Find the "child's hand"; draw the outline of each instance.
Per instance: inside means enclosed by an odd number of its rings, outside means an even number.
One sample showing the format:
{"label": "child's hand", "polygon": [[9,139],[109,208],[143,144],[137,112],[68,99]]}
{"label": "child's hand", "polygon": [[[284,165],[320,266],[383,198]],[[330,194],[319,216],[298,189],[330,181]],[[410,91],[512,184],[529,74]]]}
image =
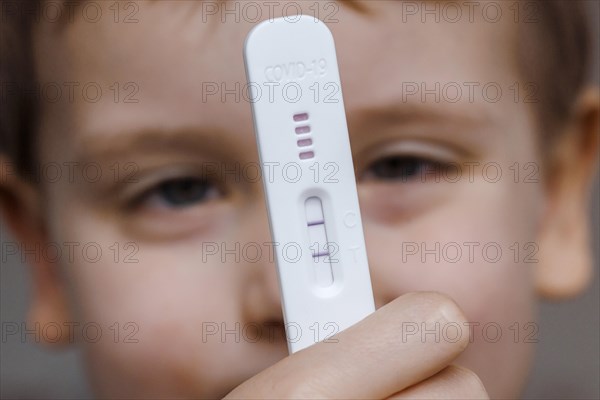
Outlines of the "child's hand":
{"label": "child's hand", "polygon": [[[359,323],[333,337],[334,343],[320,343],[291,355],[240,385],[228,395],[225,399],[252,398],[334,399],[353,398],[385,399],[389,398],[458,399],[488,398],[486,391],[478,377],[471,370],[449,365],[468,345],[469,333],[465,318],[458,306],[449,298],[437,293],[409,293],[381,308]],[[453,324],[447,328],[446,341],[443,334],[445,324]],[[426,327],[430,333],[421,336],[422,330]],[[456,333],[459,326],[462,330],[459,337]],[[440,333],[436,342],[435,328]]]}

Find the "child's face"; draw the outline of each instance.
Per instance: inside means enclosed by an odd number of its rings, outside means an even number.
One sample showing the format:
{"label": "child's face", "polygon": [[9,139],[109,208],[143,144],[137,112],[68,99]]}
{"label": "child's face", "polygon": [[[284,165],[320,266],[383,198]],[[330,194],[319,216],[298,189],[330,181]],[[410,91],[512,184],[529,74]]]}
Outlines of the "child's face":
{"label": "child's face", "polygon": [[[224,24],[218,15],[203,23],[202,7],[192,2],[160,2],[140,5],[136,24],[115,23],[108,7],[98,24],[78,18],[61,31],[53,24],[43,24],[36,35],[38,70],[42,82],[55,82],[63,87],[63,98],[55,103],[46,102],[40,135],[42,163],[76,163],[75,184],[65,179],[46,185],[48,236],[56,243],[77,242],[73,262],[64,261],[72,314],[66,319],[95,322],[104,329],[101,341],[86,346],[92,379],[100,394],[148,396],[163,393],[197,396],[222,394],[287,355],[275,264],[269,259],[270,237],[261,181],[253,180],[258,161],[241,51],[244,39],[253,24],[228,15]],[[508,397],[518,394],[528,371],[532,347],[526,339],[535,340],[535,310],[533,272],[539,228],[545,195],[540,176],[533,105],[522,101],[529,93],[516,66],[517,30],[510,17],[490,24],[476,11],[471,23],[467,14],[458,23],[421,23],[420,13],[402,22],[400,2],[381,2],[370,19],[341,5],[329,26],[335,37],[376,305],[380,306],[409,291],[436,290],[451,295],[474,323],[473,342],[457,362],[479,374],[491,396]],[[435,174],[420,174],[434,168],[434,163],[460,165],[462,177],[456,178],[456,168]],[[91,182],[97,170],[88,166],[84,180],[76,168],[98,162],[102,176],[98,182]],[[89,82],[102,88],[100,100],[94,103],[95,89],[89,85],[87,100],[80,93]],[[95,250],[81,251],[87,243],[98,243],[103,255],[95,262]],[[74,101],[70,102],[63,82],[76,82]],[[202,174],[208,167],[218,170],[203,184]],[[322,20],[336,8],[319,8]],[[139,328],[132,336],[139,343],[127,343],[126,336]],[[115,323],[119,323],[119,338],[115,340]],[[254,341],[259,326],[262,337]]]}

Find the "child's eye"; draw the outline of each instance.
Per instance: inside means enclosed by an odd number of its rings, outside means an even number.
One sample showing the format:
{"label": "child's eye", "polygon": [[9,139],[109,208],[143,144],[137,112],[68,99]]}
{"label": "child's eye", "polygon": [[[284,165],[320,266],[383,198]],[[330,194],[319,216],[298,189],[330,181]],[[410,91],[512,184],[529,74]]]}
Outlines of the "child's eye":
{"label": "child's eye", "polygon": [[391,180],[405,182],[419,180],[424,181],[429,177],[433,176],[443,167],[442,163],[416,156],[398,156],[394,155],[383,158],[372,163],[362,177],[365,179]]}
{"label": "child's eye", "polygon": [[170,179],[162,182],[147,191],[137,199],[136,204],[146,207],[157,207],[180,208],[187,207],[208,201],[217,198],[220,194],[219,189],[213,184],[205,180],[191,177]]}

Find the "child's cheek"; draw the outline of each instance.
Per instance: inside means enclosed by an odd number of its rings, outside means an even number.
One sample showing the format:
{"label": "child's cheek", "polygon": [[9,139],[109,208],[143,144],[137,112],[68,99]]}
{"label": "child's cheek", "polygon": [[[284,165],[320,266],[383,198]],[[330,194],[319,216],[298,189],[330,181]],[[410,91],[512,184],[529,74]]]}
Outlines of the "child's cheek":
{"label": "child's cheek", "polygon": [[[472,325],[463,327],[464,334],[470,334],[472,342],[459,361],[479,374],[486,385],[496,385],[500,393],[505,393],[506,385],[513,384],[523,376],[531,354],[531,343],[536,340],[535,307],[532,276],[537,246],[535,234],[536,230],[535,210],[530,205],[539,187],[521,187],[509,180],[492,183],[480,180],[446,185],[442,194],[433,189],[429,190],[430,198],[422,202],[405,197],[406,201],[396,208],[394,204],[374,204],[383,196],[363,196],[367,201],[361,202],[372,278],[378,305],[382,305],[407,292],[422,290],[436,290],[450,295],[464,310]],[[431,331],[407,326],[407,331],[397,333],[419,335],[424,340],[453,340],[456,331],[452,326]],[[497,371],[491,370],[490,365],[503,366],[508,370],[514,370],[514,365],[524,366],[505,382],[497,377]],[[418,210],[413,218],[405,218],[400,214],[409,213],[412,207]],[[379,217],[386,212],[386,219]]]}
{"label": "child's cheek", "polygon": [[240,319],[239,280],[245,278],[236,267],[224,265],[215,259],[203,261],[201,240],[176,243],[141,242],[122,234],[111,219],[101,218],[80,203],[74,202],[61,208],[54,224],[54,239],[69,244],[75,249],[72,259],[63,260],[64,271],[69,281],[72,292],[74,314],[72,319],[85,328],[78,339],[83,345],[91,370],[93,383],[99,395],[138,396],[177,393],[190,396],[207,395],[221,395],[219,391],[240,379],[240,373],[226,361],[243,352],[247,346],[246,342],[237,343],[229,336],[226,341],[216,340],[221,336],[207,336],[208,325],[221,327],[222,322],[231,329]]}

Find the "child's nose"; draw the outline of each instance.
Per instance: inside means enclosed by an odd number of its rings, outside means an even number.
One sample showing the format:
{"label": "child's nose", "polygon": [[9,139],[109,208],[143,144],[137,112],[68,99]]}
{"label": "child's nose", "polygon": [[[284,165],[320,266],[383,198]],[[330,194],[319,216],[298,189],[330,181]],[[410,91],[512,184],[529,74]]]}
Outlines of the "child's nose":
{"label": "child's nose", "polygon": [[270,233],[266,208],[263,201],[258,201],[251,211],[243,230],[246,243],[261,251],[260,257],[255,257],[256,252],[245,258],[247,274],[242,284],[243,290],[242,296],[244,316],[247,321],[262,323],[266,322],[279,324],[283,324],[283,316],[281,306],[281,300],[275,260],[273,243]]}
{"label": "child's nose", "polygon": [[275,265],[265,263],[258,267],[255,272],[244,284],[242,300],[243,317],[245,321],[252,323],[257,323],[261,326],[265,324],[283,325],[283,317],[279,290],[276,273]]}

